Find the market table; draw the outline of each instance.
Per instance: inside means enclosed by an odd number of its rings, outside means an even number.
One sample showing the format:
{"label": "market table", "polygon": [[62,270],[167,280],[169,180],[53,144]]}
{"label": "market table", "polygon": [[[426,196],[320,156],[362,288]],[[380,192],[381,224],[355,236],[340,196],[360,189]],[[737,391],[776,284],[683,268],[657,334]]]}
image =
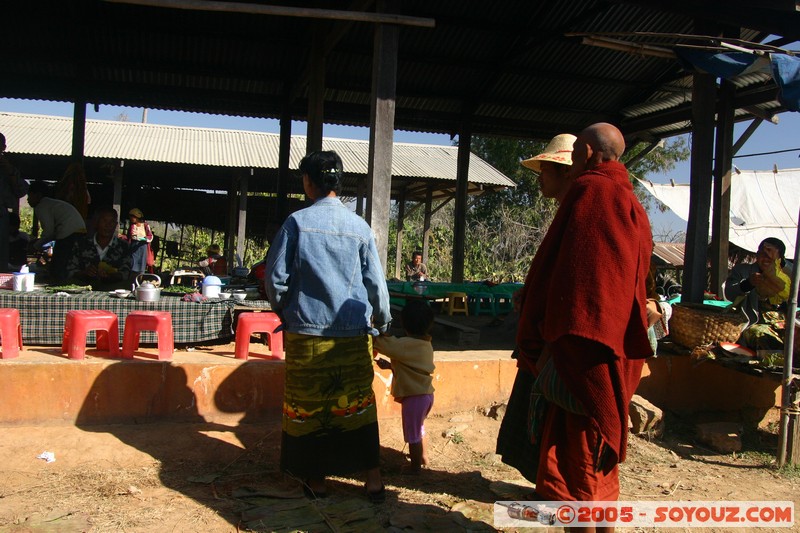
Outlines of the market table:
{"label": "market table", "polygon": [[[417,295],[429,300],[446,298],[448,292],[462,292],[470,296],[483,293],[490,293],[497,297],[510,298],[512,294],[524,285],[520,283],[505,283],[494,285],[490,285],[481,282],[463,283],[429,282],[387,282],[387,287],[393,299],[403,299],[407,295],[412,298]],[[421,293],[417,292],[415,285],[425,287]],[[402,303],[393,301],[393,303]]]}
{"label": "market table", "polygon": [[[174,342],[178,344],[189,344],[233,337],[232,311],[236,301],[212,299],[201,303],[185,302],[178,296],[162,296],[158,302],[140,302],[131,297],[122,299],[110,296],[105,292],[93,291],[65,296],[39,290],[31,292],[19,292],[0,290],[0,308],[18,308],[21,318],[24,343],[36,345],[61,345],[66,315],[69,310],[88,310],[97,309],[115,312],[119,318],[119,333],[122,340],[125,319],[130,312],[146,310],[153,311],[166,311],[171,313],[174,332]],[[151,343],[157,341],[155,332],[142,332],[140,342]],[[93,343],[94,335],[92,331],[89,341]]]}

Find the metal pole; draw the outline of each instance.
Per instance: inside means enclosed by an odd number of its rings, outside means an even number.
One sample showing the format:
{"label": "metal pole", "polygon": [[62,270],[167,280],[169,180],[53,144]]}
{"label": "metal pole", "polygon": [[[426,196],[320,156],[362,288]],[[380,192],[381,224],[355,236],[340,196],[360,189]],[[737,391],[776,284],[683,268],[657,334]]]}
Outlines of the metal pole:
{"label": "metal pole", "polygon": [[793,360],[794,334],[798,301],[798,284],[800,280],[800,212],[798,218],[798,229],[795,244],[795,252],[789,301],[786,320],[786,330],[784,342],[784,369],[782,385],[782,396],[780,420],[780,442],[778,452],[778,467],[784,466],[787,452],[789,415],[788,411],[791,407],[791,391]]}

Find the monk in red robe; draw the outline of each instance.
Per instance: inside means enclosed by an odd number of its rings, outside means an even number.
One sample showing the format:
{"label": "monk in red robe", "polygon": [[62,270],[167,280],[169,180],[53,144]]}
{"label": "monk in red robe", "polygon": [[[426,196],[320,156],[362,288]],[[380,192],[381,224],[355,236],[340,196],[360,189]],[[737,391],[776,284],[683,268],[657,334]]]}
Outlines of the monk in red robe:
{"label": "monk in red robe", "polygon": [[592,501],[619,499],[618,464],[626,458],[628,404],[638,385],[644,359],[652,355],[647,335],[646,282],[652,248],[652,237],[647,215],[635,196],[626,168],[618,160],[626,147],[621,132],[611,124],[601,123],[585,128],[574,143],[572,174],[573,181],[532,263],[526,279],[517,338],[521,364],[525,364],[537,377],[533,390],[539,398],[531,412],[531,435],[540,447],[536,486],[537,495],[545,500]]}

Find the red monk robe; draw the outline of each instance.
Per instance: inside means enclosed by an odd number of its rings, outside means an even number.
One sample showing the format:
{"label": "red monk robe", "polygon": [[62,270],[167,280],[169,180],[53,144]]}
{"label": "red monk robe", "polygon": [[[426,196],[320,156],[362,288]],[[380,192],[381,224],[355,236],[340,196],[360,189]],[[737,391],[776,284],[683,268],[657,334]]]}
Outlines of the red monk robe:
{"label": "red monk robe", "polygon": [[628,404],[638,385],[644,358],[652,355],[647,335],[645,282],[652,252],[651,230],[646,213],[636,198],[625,167],[617,161],[607,161],[578,176],[563,201],[527,275],[517,338],[521,364],[535,372],[536,361],[546,344],[557,373],[571,394],[579,400],[588,416],[571,413],[552,404],[548,407],[540,440],[541,450],[536,487],[537,494],[547,500],[616,500],[619,493],[617,464],[624,460],[627,441]]}

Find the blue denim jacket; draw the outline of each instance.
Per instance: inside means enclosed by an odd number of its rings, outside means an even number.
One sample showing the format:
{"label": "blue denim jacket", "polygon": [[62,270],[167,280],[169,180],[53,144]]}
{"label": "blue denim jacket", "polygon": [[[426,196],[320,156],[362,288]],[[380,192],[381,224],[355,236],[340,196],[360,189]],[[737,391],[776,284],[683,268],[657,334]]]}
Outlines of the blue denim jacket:
{"label": "blue denim jacket", "polygon": [[352,337],[386,330],[391,319],[388,291],[383,270],[371,228],[363,219],[345,207],[337,197],[322,197],[311,206],[291,214],[281,228],[269,249],[266,260],[265,288],[271,305],[283,320],[285,332],[334,337]]}

